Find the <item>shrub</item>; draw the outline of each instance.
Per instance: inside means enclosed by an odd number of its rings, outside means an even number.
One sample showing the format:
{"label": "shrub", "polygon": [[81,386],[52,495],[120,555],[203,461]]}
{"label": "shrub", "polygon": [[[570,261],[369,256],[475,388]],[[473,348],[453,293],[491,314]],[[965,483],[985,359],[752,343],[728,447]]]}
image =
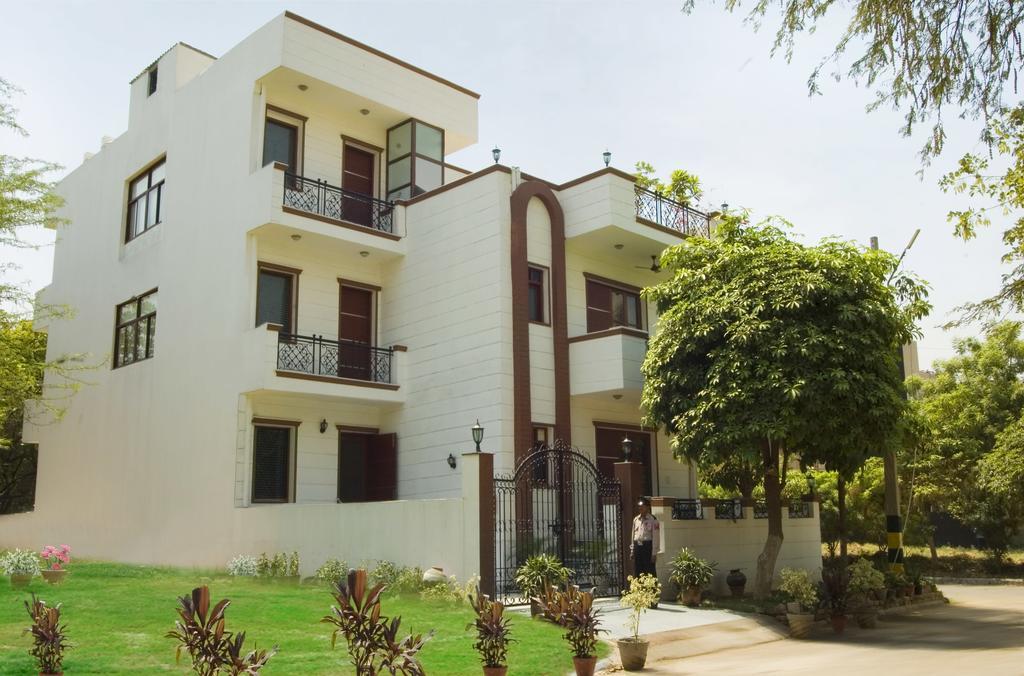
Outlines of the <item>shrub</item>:
{"label": "shrub", "polygon": [[282,577],[287,574],[288,564],[287,556],[283,553],[279,553],[272,556],[270,568],[270,575],[273,577]]}
{"label": "shrub", "polygon": [[287,573],[289,576],[296,577],[300,575],[300,559],[297,552],[293,551],[288,561]]}
{"label": "shrub", "polygon": [[881,590],[885,588],[885,576],[873,566],[871,562],[865,558],[860,558],[849,567],[850,575],[849,590],[851,593],[868,594],[876,590]]}
{"label": "shrub", "polygon": [[473,646],[479,654],[484,667],[498,667],[505,666],[507,659],[507,652],[509,645],[513,641],[509,627],[509,619],[503,616],[504,607],[502,603],[490,600],[488,596],[481,593],[478,586],[475,595],[469,594],[469,600],[476,614],[476,620],[468,627],[475,627],[477,632],[477,639]]}
{"label": "shrub", "polygon": [[641,614],[646,611],[660,599],[661,589],[659,582],[655,577],[649,574],[643,574],[638,577],[628,576],[629,589],[621,596],[620,605],[631,609],[628,625],[635,641],[639,641],[639,623]]}
{"label": "shrub", "polygon": [[257,561],[257,575],[261,577],[269,577],[271,574],[271,562],[266,553],[261,553]]}
{"label": "shrub", "polygon": [[257,674],[277,651],[277,645],[270,652],[255,650],[242,654],[245,632],[235,634],[225,629],[225,612],[230,603],[228,599],[221,600],[210,609],[210,596],[208,586],[193,589],[190,596],[179,597],[178,619],[175,623],[176,629],[167,633],[164,637],[178,640],[175,656],[178,661],[184,648],[190,655],[193,671],[204,676],[214,676],[224,670],[231,674]]}
{"label": "shrub", "polygon": [[332,585],[340,581],[345,579],[348,573],[348,566],[346,562],[335,558],[330,558],[315,571],[315,576],[319,581],[328,583]]}
{"label": "shrub", "polygon": [[423,571],[418,567],[412,567],[402,566],[386,560],[380,560],[369,574],[369,579],[372,584],[385,586],[391,594],[407,594],[419,592],[424,586],[422,579]]}
{"label": "shrub", "polygon": [[35,658],[39,672],[55,674],[62,672],[63,653],[69,647],[65,643],[65,626],[60,625],[61,604],[50,607],[44,601],[39,600],[33,593],[31,603],[25,600],[25,606],[32,621],[32,626],[25,629],[25,633],[31,633],[34,643],[33,647],[29,652]]}
{"label": "shrub", "polygon": [[332,613],[322,618],[321,622],[332,624],[336,627],[332,635],[332,649],[340,632],[345,639],[350,660],[359,676],[372,676],[379,673],[402,674],[406,676],[423,676],[424,671],[416,656],[423,646],[433,636],[431,631],[425,638],[421,635],[409,635],[398,641],[397,637],[401,619],[397,617],[390,619],[382,615],[380,600],[386,587],[380,584],[367,588],[367,575],[365,570],[353,570],[348,573],[347,580],[337,582],[333,595],[338,605],[331,608]]}
{"label": "shrub", "polygon": [[552,555],[540,554],[528,558],[524,564],[517,570],[515,581],[525,596],[532,600],[552,585],[564,586],[573,574],[572,570],[564,566],[558,558]]}
{"label": "shrub", "polygon": [[702,589],[708,585],[712,580],[717,567],[717,563],[708,561],[698,556],[689,549],[684,547],[675,556],[671,562],[671,580],[682,589],[686,589],[694,587]]}
{"label": "shrub", "polygon": [[39,557],[34,551],[28,550],[15,549],[5,553],[0,559],[0,566],[7,575],[36,575],[39,571]]}
{"label": "shrub", "polygon": [[253,577],[258,574],[258,562],[256,557],[247,555],[239,555],[228,561],[227,568],[229,575],[234,576],[244,576]]}
{"label": "shrub", "polygon": [[66,565],[70,562],[70,553],[71,549],[67,544],[56,547],[49,545],[45,546],[39,555],[43,559],[48,570],[63,570]]}
{"label": "shrub", "polygon": [[850,574],[845,568],[839,567],[823,569],[822,576],[824,595],[824,601],[830,611],[831,615],[837,617],[845,614],[848,597]]}
{"label": "shrub", "polygon": [[783,568],[780,572],[781,582],[779,586],[780,591],[786,594],[791,602],[799,603],[803,610],[813,612],[818,606],[818,595],[815,585],[811,582],[809,574],[806,570],[801,569]]}
{"label": "shrub", "polygon": [[549,588],[548,594],[538,600],[545,616],[568,630],[563,636],[569,643],[575,657],[591,657],[595,655],[598,633],[604,631],[599,628],[600,622],[598,618],[599,611],[593,607],[593,595],[588,592],[582,592],[575,585],[562,592]]}
{"label": "shrub", "polygon": [[420,595],[422,599],[459,604],[465,602],[479,583],[479,576],[473,575],[465,585],[460,587],[455,576],[449,576],[446,581],[434,583],[424,583]]}

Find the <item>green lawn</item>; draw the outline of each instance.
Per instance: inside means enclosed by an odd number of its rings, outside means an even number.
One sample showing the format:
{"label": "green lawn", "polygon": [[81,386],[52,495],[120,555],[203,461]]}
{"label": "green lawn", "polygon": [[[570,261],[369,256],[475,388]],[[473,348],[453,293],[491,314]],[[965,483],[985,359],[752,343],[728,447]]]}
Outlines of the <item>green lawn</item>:
{"label": "green lawn", "polygon": [[[926,576],[975,578],[982,577],[1024,578],[1024,550],[1018,548],[1010,550],[1002,561],[995,563],[987,552],[978,549],[946,546],[936,548],[937,560],[932,560],[929,548],[925,546],[904,545],[904,558],[907,569],[919,571]],[[850,543],[848,551],[851,556],[885,557],[877,545]],[[827,555],[827,549],[823,546],[823,555]]]}
{"label": "green lawn", "polygon": [[[67,652],[64,666],[66,674],[189,673],[188,664],[174,665],[174,641],[162,637],[173,627],[177,597],[204,583],[210,586],[213,599],[231,598],[227,613],[228,629],[246,631],[248,646],[255,640],[262,648],[278,644],[279,650],[263,674],[353,674],[341,641],[335,651],[330,646],[331,625],[319,623],[333,601],[326,588],[313,585],[293,586],[229,577],[225,573],[77,561],[63,586],[51,586],[37,576],[28,591],[11,589],[8,579],[0,576],[0,675],[37,674],[27,650],[31,639],[21,631],[30,622],[22,601],[33,591],[49,603],[62,602],[69,640],[75,647]],[[465,628],[474,616],[467,603],[460,606],[421,601],[418,597],[385,597],[383,614],[402,616],[402,633],[436,631],[420,654],[427,673],[449,675],[482,673],[473,645],[473,633]],[[571,656],[557,626],[512,613],[512,632],[517,641],[509,651],[510,674],[564,674],[572,670]],[[607,646],[600,645],[601,655],[608,654]]]}

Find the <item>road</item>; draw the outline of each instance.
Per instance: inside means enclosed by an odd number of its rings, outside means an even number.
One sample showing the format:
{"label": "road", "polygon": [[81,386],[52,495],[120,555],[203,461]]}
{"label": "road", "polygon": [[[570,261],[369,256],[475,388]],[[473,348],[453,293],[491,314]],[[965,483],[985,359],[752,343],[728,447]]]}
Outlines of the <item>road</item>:
{"label": "road", "polygon": [[644,674],[712,674],[716,676],[764,674],[811,675],[865,674],[875,672],[881,676],[923,674],[930,676],[990,674],[995,675],[1024,675],[1024,586],[943,586],[942,590],[951,601],[951,605],[923,609],[912,613],[879,620],[877,629],[859,629],[851,619],[844,634],[837,636],[827,629],[820,631],[810,640],[788,639],[649,665]]}

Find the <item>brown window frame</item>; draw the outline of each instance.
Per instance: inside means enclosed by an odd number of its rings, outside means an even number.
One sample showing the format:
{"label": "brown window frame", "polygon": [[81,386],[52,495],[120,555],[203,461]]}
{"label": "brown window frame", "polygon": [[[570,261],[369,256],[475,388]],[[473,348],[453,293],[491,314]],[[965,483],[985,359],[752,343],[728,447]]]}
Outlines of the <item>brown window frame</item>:
{"label": "brown window frame", "polygon": [[302,269],[293,268],[260,261],[257,266],[256,295],[256,305],[254,309],[254,320],[259,327],[259,276],[263,273],[291,278],[291,302],[290,313],[291,325],[290,330],[284,332],[291,335],[298,335],[298,329],[299,278]]}
{"label": "brown window frame", "polygon": [[292,127],[295,131],[295,144],[293,151],[292,163],[288,166],[287,172],[299,176],[303,176],[305,155],[304,151],[305,129],[308,118],[304,116],[270,104],[265,104],[263,136],[261,152],[261,167],[273,163],[267,160],[265,155],[266,133],[267,122],[272,122],[281,126]]}
{"label": "brown window frame", "polygon": [[[640,295],[641,289],[632,286],[585,273],[585,305],[587,312],[587,332],[592,333],[618,327],[627,327],[646,332],[646,312],[645,304]],[[615,304],[614,299],[615,294],[624,297],[631,297],[635,299],[637,315],[635,324],[628,323],[625,319],[616,317],[614,311]],[[611,306],[607,309],[592,305],[590,289],[592,284],[607,289],[611,295]],[[594,326],[591,317],[591,310],[605,312],[611,317],[611,323],[607,326]],[[624,299],[622,305],[623,309],[628,306]]]}
{"label": "brown window frame", "polygon": [[[384,182],[384,193],[388,201],[392,200],[392,194],[409,188],[409,197],[395,199],[410,199],[431,191],[427,190],[416,194],[418,186],[416,181],[415,160],[422,159],[437,165],[441,167],[441,188],[444,184],[444,160],[446,148],[446,134],[443,128],[425,122],[417,118],[409,118],[387,129],[385,137],[385,147],[390,148],[390,132],[410,122],[410,151],[394,157],[390,156],[387,152]],[[441,136],[441,160],[439,161],[418,153],[416,146],[416,125],[422,125],[440,132]],[[406,158],[410,158],[409,182],[390,188],[390,173],[392,165]]]}
{"label": "brown window frame", "polygon": [[[270,419],[253,419],[252,454],[252,474],[250,482],[250,502],[256,504],[284,504],[296,502],[297,448],[297,433],[300,422],[286,421],[278,421]],[[283,499],[256,498],[255,493],[256,463],[256,441],[257,431],[261,428],[289,429],[289,444],[287,466],[287,496]]]}
{"label": "brown window frame", "polygon": [[[551,449],[549,432],[552,426],[538,423],[533,423],[532,428],[532,435],[533,443],[531,447],[531,453],[546,449]],[[547,486],[549,481],[549,469],[547,463],[538,465],[533,468],[531,479],[539,486]]]}
{"label": "brown window frame", "polygon": [[[549,302],[548,285],[549,271],[547,267],[540,265],[530,263],[528,267],[527,284],[528,282],[527,305],[527,310],[530,322],[543,325],[551,325],[548,316]],[[531,308],[530,299],[535,292],[537,295],[540,313],[538,318],[530,313]],[[534,272],[539,273],[540,279],[535,281],[532,277]]]}
{"label": "brown window frame", "polygon": [[[162,179],[156,184],[152,183],[153,172],[162,166],[166,167],[166,156],[163,156],[127,181],[128,201],[125,222],[125,243],[131,242],[162,223],[163,189],[167,178]],[[148,218],[149,208],[149,197],[155,190],[157,203],[156,214],[156,219],[152,224],[144,225],[143,229],[132,235],[133,226],[132,217],[135,210],[135,205],[141,200],[145,199],[146,203],[144,212]],[[131,197],[131,188],[133,184],[143,177],[147,178],[147,190],[136,197]]]}
{"label": "brown window frame", "polygon": [[157,91],[158,83],[158,66],[154,66],[147,71],[147,97],[152,95]]}
{"label": "brown window frame", "polygon": [[[158,293],[159,289],[155,288],[115,306],[115,320],[112,368],[116,369],[153,358],[155,352],[153,348],[157,310],[142,315],[142,304],[144,300]],[[135,327],[134,340],[131,351],[132,359],[122,362],[120,358],[121,344],[121,330],[130,327]],[[145,322],[147,336],[146,347],[146,355],[138,358],[139,338],[140,333],[138,327]],[[120,322],[121,308],[135,304],[135,317],[129,321]]]}

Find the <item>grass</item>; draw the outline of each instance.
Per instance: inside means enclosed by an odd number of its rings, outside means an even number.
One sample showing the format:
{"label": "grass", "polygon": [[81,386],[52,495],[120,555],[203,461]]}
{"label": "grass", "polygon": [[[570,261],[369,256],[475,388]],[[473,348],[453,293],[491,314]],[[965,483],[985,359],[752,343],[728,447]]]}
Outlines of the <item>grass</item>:
{"label": "grass", "polygon": [[[212,599],[230,598],[226,628],[246,632],[247,647],[279,645],[279,651],[263,672],[269,676],[280,674],[352,674],[342,639],[334,651],[330,644],[331,625],[319,623],[334,601],[325,587],[262,582],[249,578],[234,578],[218,572],[92,562],[76,562],[63,586],[51,586],[37,576],[28,590],[15,590],[0,576],[0,675],[37,674],[35,666],[27,651],[32,640],[21,632],[30,622],[22,602],[34,592],[49,603],[61,602],[69,640],[74,647],[67,651],[63,667],[68,674],[190,673],[186,655],[178,666],[174,658],[175,641],[163,637],[175,625],[177,598],[203,583],[210,586]],[[472,646],[475,634],[466,627],[474,619],[470,606],[424,601],[417,596],[388,596],[382,604],[384,615],[402,617],[402,634],[436,632],[419,655],[428,674],[481,674],[480,662]],[[571,654],[558,626],[511,612],[513,643],[509,652],[510,674],[564,674],[572,670]],[[606,656],[608,648],[600,643],[599,653]]]}
{"label": "grass", "polygon": [[[928,546],[918,546],[908,545],[904,547],[905,566],[910,570],[916,570],[930,577],[951,577],[974,578],[996,577],[1024,579],[1024,549],[1015,549],[1010,551],[1003,561],[997,563],[993,561],[988,553],[978,549],[946,546],[937,548],[938,561],[932,561]],[[848,553],[852,556],[884,557],[877,545],[850,543]],[[823,555],[827,555],[827,549],[823,548]]]}

